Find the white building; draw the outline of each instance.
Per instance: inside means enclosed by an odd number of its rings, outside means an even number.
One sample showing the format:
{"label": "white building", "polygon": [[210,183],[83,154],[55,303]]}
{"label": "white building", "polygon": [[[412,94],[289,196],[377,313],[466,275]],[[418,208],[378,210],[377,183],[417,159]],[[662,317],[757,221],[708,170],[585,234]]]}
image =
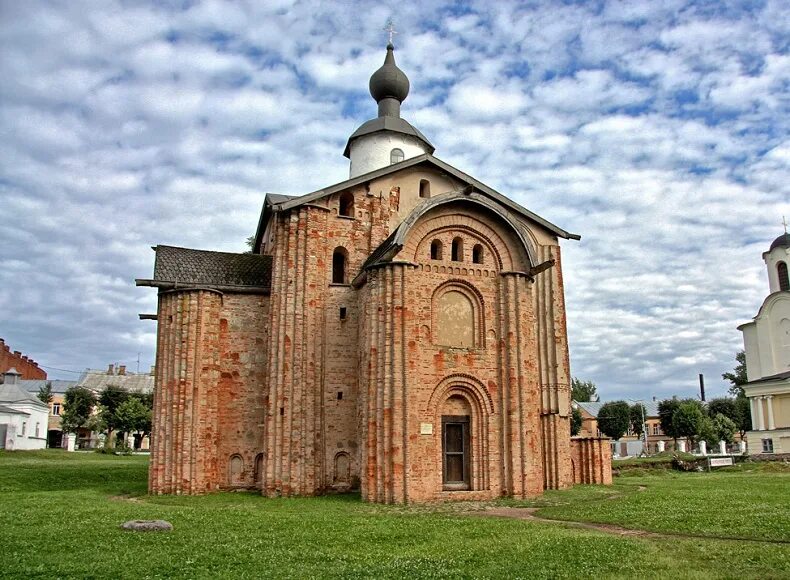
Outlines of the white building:
{"label": "white building", "polygon": [[790,234],[785,233],[777,238],[763,255],[768,270],[769,292],[753,321],[739,326],[744,338],[748,382],[743,388],[750,401],[753,431],[747,432],[748,454],[770,453],[774,454],[785,453],[790,454],[790,278],[787,273],[790,260]]}
{"label": "white building", "polygon": [[42,449],[46,448],[49,409],[48,405],[24,390],[19,384],[20,375],[15,369],[11,369],[4,374],[4,383],[0,385],[0,448],[10,450],[19,450]]}

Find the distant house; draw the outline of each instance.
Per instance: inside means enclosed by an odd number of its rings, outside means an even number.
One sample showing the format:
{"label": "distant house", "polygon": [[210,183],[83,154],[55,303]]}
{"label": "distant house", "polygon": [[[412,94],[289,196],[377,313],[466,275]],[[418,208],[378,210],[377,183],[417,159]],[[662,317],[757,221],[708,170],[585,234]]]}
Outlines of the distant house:
{"label": "distant house", "polygon": [[61,416],[64,409],[64,400],[66,391],[77,384],[77,381],[63,380],[54,379],[52,380],[35,379],[31,380],[21,380],[20,385],[23,389],[35,397],[48,382],[51,386],[52,401],[49,404],[49,412],[47,428],[47,446],[50,448],[59,448],[64,446],[62,437]]}
{"label": "distant house", "polygon": [[[661,428],[658,412],[658,401],[653,400],[640,402],[645,406],[645,412],[646,449],[644,439],[637,436],[630,429],[621,439],[611,442],[613,455],[626,456],[635,456],[642,453],[653,454],[660,451],[661,446],[659,442],[663,442],[665,450],[669,450],[673,443],[672,438],[664,434]],[[600,409],[605,403],[601,402],[581,402],[573,401],[572,405],[580,410],[582,417],[582,427],[579,435],[599,437],[603,436],[598,427],[598,416]],[[629,401],[629,404],[639,404],[635,401]]]}
{"label": "distant house", "polygon": [[21,375],[12,367],[3,374],[3,382],[0,386],[0,448],[10,450],[19,450],[42,449],[46,448],[46,439],[48,420],[48,406],[22,388],[19,383]]}

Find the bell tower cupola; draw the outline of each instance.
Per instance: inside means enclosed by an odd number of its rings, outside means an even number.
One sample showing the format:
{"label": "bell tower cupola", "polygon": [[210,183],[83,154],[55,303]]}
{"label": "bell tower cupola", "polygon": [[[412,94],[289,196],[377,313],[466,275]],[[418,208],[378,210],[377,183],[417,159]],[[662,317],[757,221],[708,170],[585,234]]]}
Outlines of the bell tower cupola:
{"label": "bell tower cupola", "polygon": [[369,86],[370,94],[378,105],[378,116],[366,122],[351,135],[345,148],[344,155],[350,159],[350,174],[351,178],[427,153],[433,153],[434,148],[425,136],[404,119],[400,117],[401,104],[409,94],[410,84],[408,77],[395,63],[394,46],[391,41],[387,46],[384,64],[371,75]]}
{"label": "bell tower cupola", "polygon": [[768,273],[770,293],[790,290],[790,277],[788,273],[790,266],[790,235],[786,232],[773,241],[768,251],[763,254],[763,258],[766,264]]}

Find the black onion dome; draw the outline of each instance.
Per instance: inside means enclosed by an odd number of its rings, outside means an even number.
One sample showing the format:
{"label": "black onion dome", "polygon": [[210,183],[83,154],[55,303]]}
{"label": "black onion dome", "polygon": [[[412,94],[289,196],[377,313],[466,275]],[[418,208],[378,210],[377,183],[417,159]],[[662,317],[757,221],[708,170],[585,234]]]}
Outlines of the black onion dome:
{"label": "black onion dome", "polygon": [[397,67],[394,57],[394,46],[388,43],[386,56],[383,66],[373,73],[370,79],[369,88],[371,96],[378,102],[386,98],[393,98],[400,102],[406,99],[409,92],[410,84],[408,79],[404,72]]}
{"label": "black onion dome", "polygon": [[784,248],[790,248],[790,234],[784,233],[775,239],[772,243],[770,247],[769,251],[779,247]]}

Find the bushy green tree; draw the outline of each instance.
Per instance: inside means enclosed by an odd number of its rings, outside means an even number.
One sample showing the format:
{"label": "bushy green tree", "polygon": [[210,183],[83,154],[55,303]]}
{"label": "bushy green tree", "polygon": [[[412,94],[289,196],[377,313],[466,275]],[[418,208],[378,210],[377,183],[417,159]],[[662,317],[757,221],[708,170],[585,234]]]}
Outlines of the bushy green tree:
{"label": "bushy green tree", "polygon": [[673,421],[674,413],[680,405],[680,401],[674,398],[661,401],[658,406],[658,410],[660,423],[663,433],[677,441],[678,437],[673,425]]}
{"label": "bushy green tree", "polygon": [[98,400],[101,406],[101,415],[106,426],[107,433],[109,437],[111,431],[119,429],[116,414],[118,408],[129,399],[129,392],[119,386],[113,385],[108,385],[100,395]]}
{"label": "bushy green tree", "polygon": [[712,399],[707,403],[707,411],[708,415],[711,419],[715,417],[719,414],[722,414],[737,422],[738,412],[734,398],[723,397]]}
{"label": "bushy green tree", "polygon": [[571,425],[571,435],[573,436],[578,435],[581,430],[582,424],[582,415],[581,411],[577,408],[572,408]]}
{"label": "bushy green tree", "polygon": [[722,374],[722,378],[731,382],[731,385],[729,389],[730,394],[737,397],[745,397],[745,393],[742,386],[748,382],[747,375],[747,369],[746,364],[745,351],[741,350],[736,355],[736,365],[733,372],[727,372]]}
{"label": "bushy green tree", "polygon": [[599,410],[597,419],[599,428],[603,434],[615,440],[620,439],[628,430],[630,422],[630,406],[624,401],[606,402]]}
{"label": "bushy green tree", "polygon": [[681,402],[673,414],[672,423],[674,432],[677,437],[696,440],[705,416],[703,412],[702,406],[698,401],[691,399],[686,399]]}
{"label": "bushy green tree", "polygon": [[140,398],[132,396],[128,398],[116,409],[115,416],[116,425],[119,430],[126,433],[136,431],[146,432],[150,430],[151,418],[151,410],[144,405]]}
{"label": "bushy green tree", "polygon": [[734,436],[738,429],[736,423],[728,417],[722,414],[717,414],[712,420],[713,426],[718,440],[731,444],[734,442]]}
{"label": "bushy green tree", "polygon": [[572,393],[572,400],[583,402],[593,401],[596,396],[597,386],[591,381],[583,381],[575,377],[573,377],[571,386]]}
{"label": "bushy green tree", "polygon": [[61,416],[61,426],[64,433],[75,433],[79,428],[88,427],[92,419],[92,412],[97,403],[96,397],[92,391],[81,387],[72,387],[65,392],[64,399],[64,406]]}
{"label": "bushy green tree", "polygon": [[630,407],[630,426],[632,431],[637,437],[641,437],[644,431],[644,421],[647,415],[646,409],[642,403],[636,403]]}

